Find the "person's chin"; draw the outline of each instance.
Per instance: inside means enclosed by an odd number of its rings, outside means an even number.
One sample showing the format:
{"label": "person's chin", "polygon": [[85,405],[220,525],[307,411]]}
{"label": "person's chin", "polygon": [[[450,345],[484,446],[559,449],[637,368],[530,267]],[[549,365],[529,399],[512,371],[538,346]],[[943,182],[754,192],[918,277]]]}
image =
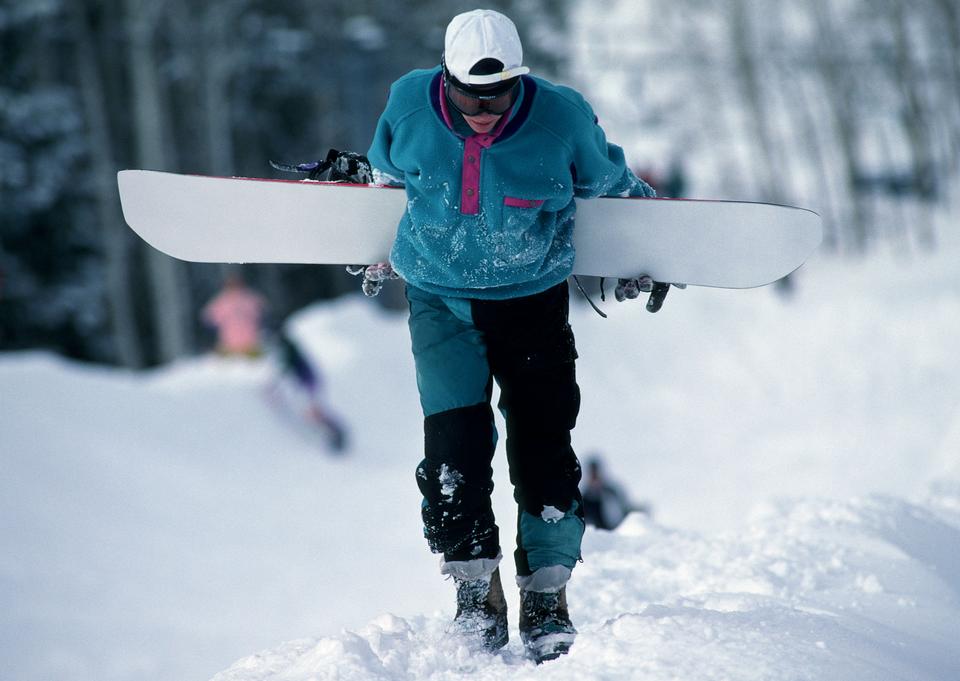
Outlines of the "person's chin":
{"label": "person's chin", "polygon": [[488,121],[484,122],[471,119],[468,122],[471,128],[475,133],[482,134],[489,133],[495,126],[499,119],[499,116]]}

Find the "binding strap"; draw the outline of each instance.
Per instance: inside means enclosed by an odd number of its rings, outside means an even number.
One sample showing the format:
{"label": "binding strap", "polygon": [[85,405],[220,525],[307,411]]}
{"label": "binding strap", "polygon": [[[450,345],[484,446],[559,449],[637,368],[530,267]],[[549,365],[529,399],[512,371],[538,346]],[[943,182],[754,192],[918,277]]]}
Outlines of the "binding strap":
{"label": "binding strap", "polygon": [[[577,276],[573,274],[573,278],[579,290],[584,297],[598,315],[605,319],[609,316],[599,309],[583,288]],[[601,279],[601,300],[604,300],[603,291],[603,279]]]}

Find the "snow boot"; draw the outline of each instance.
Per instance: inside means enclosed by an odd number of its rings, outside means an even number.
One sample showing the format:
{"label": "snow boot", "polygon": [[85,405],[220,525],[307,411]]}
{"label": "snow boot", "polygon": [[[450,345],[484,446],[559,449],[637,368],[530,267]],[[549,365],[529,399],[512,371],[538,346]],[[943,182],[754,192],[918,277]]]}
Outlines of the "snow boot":
{"label": "snow boot", "polygon": [[508,641],[507,609],[498,568],[490,576],[472,580],[455,579],[457,587],[457,611],[454,621],[454,629],[470,637],[479,639],[484,649],[491,652],[503,647]]}
{"label": "snow boot", "polygon": [[537,664],[554,659],[568,652],[574,641],[577,632],[569,617],[564,587],[557,592],[538,592],[521,590],[520,635],[527,653]]}

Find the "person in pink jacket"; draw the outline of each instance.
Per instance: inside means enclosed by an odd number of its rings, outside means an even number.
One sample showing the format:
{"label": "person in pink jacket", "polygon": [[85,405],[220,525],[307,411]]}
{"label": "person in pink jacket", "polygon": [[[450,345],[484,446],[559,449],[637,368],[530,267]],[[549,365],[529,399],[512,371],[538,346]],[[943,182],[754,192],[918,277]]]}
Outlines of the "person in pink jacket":
{"label": "person in pink jacket", "polygon": [[253,357],[260,355],[262,351],[260,334],[263,315],[266,307],[264,298],[246,286],[242,278],[235,274],[227,277],[222,291],[207,304],[203,311],[203,320],[216,329],[218,334],[217,352],[224,355],[239,355]]}

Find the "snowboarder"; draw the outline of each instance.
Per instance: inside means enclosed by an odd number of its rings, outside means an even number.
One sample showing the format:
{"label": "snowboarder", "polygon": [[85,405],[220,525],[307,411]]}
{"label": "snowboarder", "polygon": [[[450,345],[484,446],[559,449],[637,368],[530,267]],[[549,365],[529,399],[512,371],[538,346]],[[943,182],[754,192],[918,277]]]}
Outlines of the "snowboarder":
{"label": "snowboarder", "polygon": [[222,291],[207,304],[202,312],[203,320],[217,330],[218,337],[216,349],[219,354],[258,357],[262,352],[260,335],[263,314],[266,308],[266,303],[262,296],[246,286],[242,277],[238,274],[231,274],[226,277]]}
{"label": "snowboarder", "polygon": [[302,411],[307,420],[321,429],[325,435],[330,448],[334,453],[343,453],[347,445],[347,432],[341,421],[324,402],[322,398],[322,378],[320,372],[308,358],[305,352],[289,333],[281,328],[276,340],[279,369],[278,378],[270,385],[269,394],[276,399],[282,399],[284,379],[289,377],[303,399],[297,401],[305,404]]}
{"label": "snowboarder", "polygon": [[[388,263],[352,270],[364,276],[364,292],[374,296],[384,280],[398,276],[405,281],[417,382],[425,421],[425,457],[417,469],[425,536],[431,550],[442,555],[441,574],[452,576],[457,588],[456,628],[478,639],[486,649],[496,650],[508,641],[507,615],[499,569],[501,558],[499,531],[491,506],[492,462],[497,436],[490,402],[493,380],[501,387],[499,406],[506,419],[508,464],[518,506],[516,572],[521,595],[520,634],[529,655],[539,663],[568,652],[576,633],[567,608],[566,585],[579,558],[584,525],[580,485],[581,469],[570,443],[579,408],[580,394],[575,375],[576,348],[568,317],[569,296],[566,280],[573,266],[574,199],[607,195],[654,196],[654,191],[627,168],[621,147],[608,143],[588,103],[575,91],[527,74],[517,29],[509,18],[491,10],[476,10],[455,16],[447,27],[440,66],[411,72],[394,83],[367,156],[373,168],[405,185],[408,201]],[[655,284],[648,276],[618,281],[617,299],[634,298]]]}

